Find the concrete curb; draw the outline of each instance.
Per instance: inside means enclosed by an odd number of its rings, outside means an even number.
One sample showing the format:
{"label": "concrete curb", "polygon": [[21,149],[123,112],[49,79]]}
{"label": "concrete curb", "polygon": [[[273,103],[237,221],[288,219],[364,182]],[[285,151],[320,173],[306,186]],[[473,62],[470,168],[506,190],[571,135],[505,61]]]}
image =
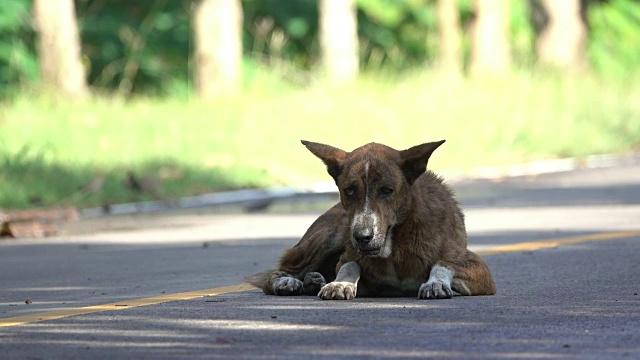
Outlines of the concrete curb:
{"label": "concrete curb", "polygon": [[555,159],[538,161],[527,163],[502,166],[474,168],[469,171],[446,171],[442,172],[443,176],[449,181],[454,182],[463,179],[497,179],[526,176],[533,176],[545,174],[556,173],[578,170],[593,169],[620,166],[625,166],[640,165],[640,152],[632,152],[623,154],[614,154],[594,155],[583,157]]}
{"label": "concrete curb", "polygon": [[287,187],[277,187],[261,189],[248,189],[207,194],[164,201],[151,201],[117,204],[104,207],[87,208],[80,211],[82,218],[89,218],[107,215],[125,215],[139,213],[144,213],[203,208],[212,208],[228,206],[241,206],[247,211],[258,211],[268,207],[275,200],[302,200],[308,198],[328,197],[337,195],[337,190],[333,182],[319,182],[310,184]]}
{"label": "concrete curb", "polygon": [[[337,189],[333,182],[329,181],[295,186],[276,187],[263,189],[250,189],[207,194],[167,201],[153,201],[118,204],[107,207],[88,208],[81,210],[81,218],[90,218],[108,215],[122,215],[202,208],[216,208],[228,206],[241,206],[248,211],[257,211],[265,209],[274,201],[289,200],[301,200],[337,196]],[[547,160],[514,165],[490,167],[481,167],[465,171],[443,171],[439,173],[450,183],[454,184],[459,181],[482,179],[490,180],[564,172],[581,169],[591,169],[618,166],[640,165],[640,152],[622,154],[593,155],[582,158],[571,158]]]}

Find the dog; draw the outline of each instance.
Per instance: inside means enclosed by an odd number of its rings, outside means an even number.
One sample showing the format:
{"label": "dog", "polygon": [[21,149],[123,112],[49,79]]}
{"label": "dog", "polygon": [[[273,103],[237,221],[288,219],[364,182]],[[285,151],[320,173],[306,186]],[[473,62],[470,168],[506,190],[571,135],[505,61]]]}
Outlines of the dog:
{"label": "dog", "polygon": [[383,144],[371,143],[349,152],[327,145],[306,141],[301,141],[312,153],[323,161],[339,189],[340,201],[315,221],[297,244],[283,253],[277,268],[250,276],[246,280],[267,294],[280,295],[316,295],[325,300],[348,300],[357,297],[371,297],[416,296],[420,299],[437,299],[452,298],[455,292],[461,295],[492,295],[496,293],[496,287],[489,269],[481,257],[467,249],[467,238],[463,213],[451,190],[439,176],[427,169],[428,160],[434,151],[446,141],[423,143],[400,152]]}

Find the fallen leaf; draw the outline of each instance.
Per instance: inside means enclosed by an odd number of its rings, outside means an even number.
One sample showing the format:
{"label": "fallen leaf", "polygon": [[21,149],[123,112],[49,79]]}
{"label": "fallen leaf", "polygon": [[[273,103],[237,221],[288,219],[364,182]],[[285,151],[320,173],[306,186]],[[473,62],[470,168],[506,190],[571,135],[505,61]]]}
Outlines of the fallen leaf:
{"label": "fallen leaf", "polygon": [[216,339],[216,343],[221,344],[227,344],[235,342],[235,340],[233,339],[221,337],[217,337]]}

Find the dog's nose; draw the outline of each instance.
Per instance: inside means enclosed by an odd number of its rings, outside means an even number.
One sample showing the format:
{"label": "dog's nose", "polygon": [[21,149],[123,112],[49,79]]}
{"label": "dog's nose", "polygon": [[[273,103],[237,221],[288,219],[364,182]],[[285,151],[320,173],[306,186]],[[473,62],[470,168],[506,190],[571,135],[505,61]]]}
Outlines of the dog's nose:
{"label": "dog's nose", "polygon": [[353,232],[353,236],[357,243],[362,244],[366,244],[370,242],[373,238],[373,229],[369,227],[364,228],[360,229],[355,229]]}

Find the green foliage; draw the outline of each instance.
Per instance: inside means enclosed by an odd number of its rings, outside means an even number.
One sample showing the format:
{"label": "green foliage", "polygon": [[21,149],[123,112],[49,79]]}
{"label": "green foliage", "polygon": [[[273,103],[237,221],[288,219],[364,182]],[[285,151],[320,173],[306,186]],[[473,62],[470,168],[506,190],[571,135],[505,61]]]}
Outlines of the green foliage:
{"label": "green foliage", "polygon": [[514,59],[521,68],[530,68],[534,63],[535,58],[533,49],[534,49],[535,36],[533,26],[530,21],[528,1],[512,1],[511,4],[510,30],[512,51]]}
{"label": "green foliage", "polygon": [[11,95],[15,95],[19,90],[20,85],[34,81],[38,75],[38,65],[34,50],[33,32],[30,25],[30,2],[23,0],[4,0],[0,2],[0,97]]}
{"label": "green foliage", "polygon": [[[166,95],[189,92],[192,64],[191,21],[195,0],[165,0],[143,1],[117,0],[76,0],[76,10],[80,26],[84,61],[91,86],[106,92],[135,93]],[[317,0],[243,0],[244,22],[244,46],[249,68],[267,68],[285,81],[300,84],[308,84],[308,72],[315,69],[319,61],[318,22]],[[357,0],[362,67],[367,71],[399,73],[430,63],[437,55],[437,20],[434,0]],[[607,1],[589,1],[589,55],[596,71],[603,76],[627,77],[640,61],[640,3],[633,0],[611,0]],[[38,80],[38,72],[33,29],[29,16],[31,0],[2,0],[0,6],[0,97],[5,97]],[[515,63],[527,69],[534,62],[533,49],[534,35],[528,14],[527,1],[513,0],[511,4],[511,38]],[[472,0],[459,0],[461,24],[467,31],[473,19]],[[464,49],[468,58],[469,41],[467,32]]]}
{"label": "green foliage", "polygon": [[622,79],[626,79],[635,72],[640,62],[640,3],[633,0],[612,0],[607,3],[598,3],[591,6],[588,16],[591,28],[589,46],[589,52],[593,66],[601,73]]}
{"label": "green foliage", "polygon": [[89,72],[89,82],[97,88],[114,89],[124,94],[131,92],[156,92],[165,89],[177,80],[186,81],[189,77],[189,64],[191,33],[190,0],[172,0],[138,1],[120,0],[102,1],[78,0],[76,8],[83,45],[83,53],[90,63]]}
{"label": "green foliage", "polygon": [[270,65],[283,61],[293,68],[302,69],[309,69],[317,62],[319,51],[316,36],[318,29],[318,10],[316,0],[243,0],[244,24],[244,44],[245,52],[251,57]]}
{"label": "green foliage", "polygon": [[362,45],[361,59],[367,69],[376,71],[383,67],[396,71],[400,71],[419,66],[435,57],[435,46],[429,40],[437,36],[437,22],[433,6],[427,6],[423,0],[358,0],[359,14],[358,20]]}

